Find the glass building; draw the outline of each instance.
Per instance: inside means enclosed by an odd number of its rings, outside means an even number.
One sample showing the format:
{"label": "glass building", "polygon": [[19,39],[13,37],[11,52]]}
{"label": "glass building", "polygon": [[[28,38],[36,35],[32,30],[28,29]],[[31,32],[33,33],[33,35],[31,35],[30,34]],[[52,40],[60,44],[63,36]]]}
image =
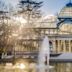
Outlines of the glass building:
{"label": "glass building", "polygon": [[[8,12],[2,12],[1,10],[0,15],[0,72],[26,72],[24,71],[29,72],[35,72],[35,65],[37,62],[37,58],[40,46],[45,35],[48,36],[49,40],[50,48],[52,54],[53,52],[53,55],[51,55],[50,62],[50,64],[54,66],[54,68],[50,70],[53,72],[72,72],[71,65],[72,67],[72,59],[71,55],[72,57],[71,51],[72,53],[72,4],[71,2],[67,4],[63,7],[58,15],[59,16],[54,16],[52,15],[48,17],[43,18],[38,21],[37,21],[32,24],[31,22],[29,26],[26,21],[24,19],[17,15],[16,17],[16,15],[12,17],[11,15],[11,17],[6,13]],[[33,67],[31,68],[29,70],[29,67]],[[19,21],[21,20],[22,22]],[[24,66],[23,64],[24,62]],[[15,67],[16,65],[16,69]],[[68,57],[69,56],[71,57]]]}

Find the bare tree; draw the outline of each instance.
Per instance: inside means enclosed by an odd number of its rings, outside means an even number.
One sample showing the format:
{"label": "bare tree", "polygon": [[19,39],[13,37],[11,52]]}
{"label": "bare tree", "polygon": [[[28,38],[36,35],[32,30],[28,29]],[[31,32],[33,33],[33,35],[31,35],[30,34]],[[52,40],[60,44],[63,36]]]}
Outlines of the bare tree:
{"label": "bare tree", "polygon": [[40,8],[42,5],[43,1],[39,2],[31,0],[21,0],[19,3],[20,9],[19,13],[21,13],[25,16],[23,17],[27,19],[27,23],[30,24],[31,22],[34,23],[32,22],[37,20],[41,17],[41,13]]}
{"label": "bare tree", "polygon": [[[32,28],[33,27],[35,22],[38,20],[39,20],[39,17],[40,19],[42,15],[41,12],[40,7],[41,7],[43,2],[41,1],[39,2],[31,0],[20,0],[19,5],[19,9],[20,7],[18,14],[22,15],[27,21],[27,22],[26,26],[27,24],[29,28],[26,29],[25,27],[23,28],[22,29],[22,35],[21,33],[22,37],[22,40],[21,38],[19,42],[21,46],[22,44],[24,48],[29,48],[27,49],[34,48],[32,50],[37,48],[34,46],[34,44],[33,39],[37,38],[38,34],[39,35],[35,30],[36,29]],[[27,40],[29,40],[27,39],[32,40],[28,42]],[[31,29],[30,27],[31,26]],[[24,39],[25,39],[25,40],[24,41]],[[38,42],[37,41],[37,43],[38,43]]]}

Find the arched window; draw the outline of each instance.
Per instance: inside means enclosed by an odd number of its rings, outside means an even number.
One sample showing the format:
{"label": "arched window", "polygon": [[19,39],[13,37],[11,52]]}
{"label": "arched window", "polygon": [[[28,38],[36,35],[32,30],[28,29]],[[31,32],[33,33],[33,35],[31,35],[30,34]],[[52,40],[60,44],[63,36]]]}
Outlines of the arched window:
{"label": "arched window", "polygon": [[51,52],[53,49],[53,45],[51,41],[49,41],[50,48]]}

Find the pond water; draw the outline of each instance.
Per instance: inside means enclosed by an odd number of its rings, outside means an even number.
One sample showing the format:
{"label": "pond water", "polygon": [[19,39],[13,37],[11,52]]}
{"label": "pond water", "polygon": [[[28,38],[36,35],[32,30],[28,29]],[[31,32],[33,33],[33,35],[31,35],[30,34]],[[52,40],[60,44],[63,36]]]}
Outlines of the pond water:
{"label": "pond water", "polygon": [[[0,64],[0,72],[37,72],[36,65],[37,64],[33,63],[27,64],[29,63],[25,64],[25,67],[22,63],[20,66],[15,65],[11,65],[10,63],[6,64]],[[51,65],[55,68],[50,69],[49,72],[72,72],[72,63],[51,63]],[[18,67],[13,67],[16,66]]]}

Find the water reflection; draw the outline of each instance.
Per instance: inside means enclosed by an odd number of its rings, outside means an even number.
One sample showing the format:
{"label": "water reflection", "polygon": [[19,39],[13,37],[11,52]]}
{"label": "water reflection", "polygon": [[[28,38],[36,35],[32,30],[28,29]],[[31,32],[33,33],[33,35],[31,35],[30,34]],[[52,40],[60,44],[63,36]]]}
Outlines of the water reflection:
{"label": "water reflection", "polygon": [[53,72],[72,72],[72,63],[52,63],[52,64],[54,67]]}
{"label": "water reflection", "polygon": [[[7,65],[3,63],[1,64],[0,65],[0,72],[37,72],[36,67],[36,63],[27,63],[26,68],[23,64],[19,65],[23,67],[21,68],[14,68],[13,69],[14,65],[11,65],[7,66],[9,65],[5,66]],[[51,72],[72,72],[72,63],[51,63],[52,66],[54,66],[54,68],[49,70]]]}
{"label": "water reflection", "polygon": [[35,67],[32,67],[35,65],[31,63],[29,68],[29,66],[28,66],[25,68],[24,64],[22,64],[19,66],[20,65],[14,66],[16,65],[10,66],[11,65],[6,66],[6,64],[0,64],[0,72],[36,72],[35,69]]}

